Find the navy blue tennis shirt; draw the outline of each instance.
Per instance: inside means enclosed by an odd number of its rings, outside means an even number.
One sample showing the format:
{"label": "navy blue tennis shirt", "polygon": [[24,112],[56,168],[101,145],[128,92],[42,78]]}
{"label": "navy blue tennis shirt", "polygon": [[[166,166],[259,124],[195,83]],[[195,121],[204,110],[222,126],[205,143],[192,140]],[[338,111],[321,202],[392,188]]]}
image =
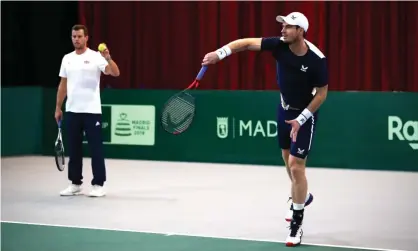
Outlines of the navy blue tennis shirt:
{"label": "navy blue tennis shirt", "polygon": [[327,85],[328,81],[328,73],[326,59],[323,53],[314,45],[310,42],[306,40],[305,41],[309,49],[305,55],[301,56],[297,56],[290,50],[289,45],[283,41],[281,37],[267,37],[262,38],[261,47],[261,51],[271,51],[272,55],[276,61],[277,80],[280,91],[285,104],[293,108],[297,108],[301,110],[305,109],[309,104],[313,98],[313,91],[315,87],[322,87]]}

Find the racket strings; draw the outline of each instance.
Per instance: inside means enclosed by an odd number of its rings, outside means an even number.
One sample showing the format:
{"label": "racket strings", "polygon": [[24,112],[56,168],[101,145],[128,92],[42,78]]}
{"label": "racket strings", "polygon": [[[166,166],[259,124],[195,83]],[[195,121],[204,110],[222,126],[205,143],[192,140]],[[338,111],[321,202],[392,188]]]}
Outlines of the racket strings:
{"label": "racket strings", "polygon": [[56,142],[55,147],[55,152],[58,154],[63,154],[64,152],[64,148],[63,143],[59,138]]}
{"label": "racket strings", "polygon": [[178,123],[182,122],[185,118],[187,116],[192,112],[194,108],[192,104],[191,104],[186,100],[179,98],[177,98],[171,103],[167,109],[167,111],[171,118],[172,122],[177,123]]}
{"label": "racket strings", "polygon": [[164,124],[168,125],[169,123],[174,124],[174,130],[179,131],[185,130],[192,121],[192,117],[194,110],[194,104],[185,99],[180,97],[176,97],[169,103],[163,113],[163,117],[162,119]]}
{"label": "racket strings", "polygon": [[56,139],[54,148],[55,152],[55,162],[57,167],[59,171],[63,171],[65,168],[65,157],[64,146],[62,138],[61,129],[58,130],[58,135]]}

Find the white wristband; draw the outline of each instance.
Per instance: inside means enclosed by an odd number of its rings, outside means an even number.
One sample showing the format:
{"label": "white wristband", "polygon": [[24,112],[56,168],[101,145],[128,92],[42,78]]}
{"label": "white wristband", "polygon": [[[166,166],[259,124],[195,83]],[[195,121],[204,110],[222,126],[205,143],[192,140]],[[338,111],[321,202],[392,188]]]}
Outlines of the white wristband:
{"label": "white wristband", "polygon": [[220,60],[221,60],[228,56],[232,54],[232,53],[231,49],[227,46],[223,46],[223,47],[217,50],[216,49],[216,54],[217,54]]}
{"label": "white wristband", "polygon": [[307,108],[302,111],[302,112],[296,119],[301,126],[311,117],[312,117],[313,114],[312,114]]}

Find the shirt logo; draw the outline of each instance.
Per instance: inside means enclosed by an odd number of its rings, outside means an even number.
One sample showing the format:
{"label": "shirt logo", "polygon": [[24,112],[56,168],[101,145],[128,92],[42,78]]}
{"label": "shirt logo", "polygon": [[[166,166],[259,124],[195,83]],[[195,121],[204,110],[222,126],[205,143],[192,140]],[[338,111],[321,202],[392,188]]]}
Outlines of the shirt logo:
{"label": "shirt logo", "polygon": [[87,61],[84,61],[85,64],[89,64],[90,62],[86,60]]}
{"label": "shirt logo", "polygon": [[308,68],[309,67],[305,67],[302,65],[300,70],[304,72],[306,72]]}

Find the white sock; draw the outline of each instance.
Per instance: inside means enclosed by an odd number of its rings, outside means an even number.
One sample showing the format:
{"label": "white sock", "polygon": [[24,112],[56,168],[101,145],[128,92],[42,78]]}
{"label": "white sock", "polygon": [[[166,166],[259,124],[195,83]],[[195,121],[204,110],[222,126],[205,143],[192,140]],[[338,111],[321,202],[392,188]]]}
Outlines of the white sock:
{"label": "white sock", "polygon": [[300,210],[304,209],[304,204],[299,204],[293,203],[293,210]]}

